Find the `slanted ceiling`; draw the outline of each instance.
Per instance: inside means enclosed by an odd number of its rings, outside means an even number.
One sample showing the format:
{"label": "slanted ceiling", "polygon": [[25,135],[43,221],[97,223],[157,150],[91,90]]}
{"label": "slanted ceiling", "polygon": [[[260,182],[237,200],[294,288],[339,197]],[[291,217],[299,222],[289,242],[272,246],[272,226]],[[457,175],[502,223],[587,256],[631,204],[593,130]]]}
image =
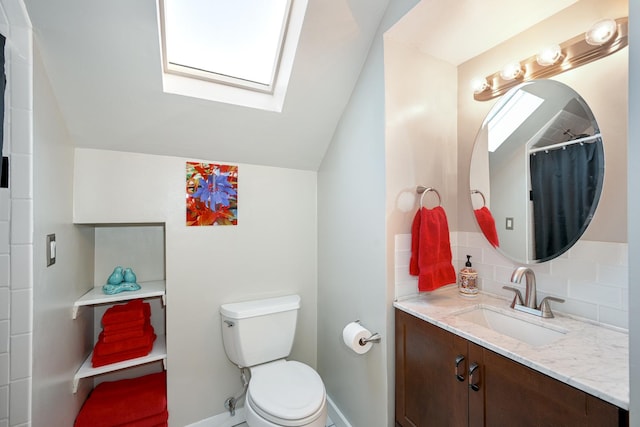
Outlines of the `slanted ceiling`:
{"label": "slanted ceiling", "polygon": [[[69,0],[24,0],[33,25],[35,40],[74,146],[175,156],[215,161],[246,163],[317,171],[350,96],[389,0],[309,0],[307,11],[283,111],[277,113],[163,93],[156,0],[111,0],[102,2]],[[422,15],[412,15],[405,30],[397,33],[395,37],[414,43],[423,51],[456,64],[476,55],[507,37],[498,30],[487,31],[485,18],[469,19],[488,8],[471,7],[479,0],[423,0],[414,10]],[[522,0],[515,3],[520,11],[528,9],[542,11],[534,19],[539,20],[576,0]],[[450,36],[446,39],[432,32],[431,23],[448,22],[460,34],[476,30],[474,40],[485,40],[476,45],[460,47],[459,42],[463,37]],[[442,45],[455,47],[456,57],[443,57]],[[465,16],[464,26],[455,25],[457,15]],[[518,23],[520,30],[535,22]],[[505,0],[491,0],[492,4],[497,2],[508,4]],[[524,20],[532,15],[522,13]]]}

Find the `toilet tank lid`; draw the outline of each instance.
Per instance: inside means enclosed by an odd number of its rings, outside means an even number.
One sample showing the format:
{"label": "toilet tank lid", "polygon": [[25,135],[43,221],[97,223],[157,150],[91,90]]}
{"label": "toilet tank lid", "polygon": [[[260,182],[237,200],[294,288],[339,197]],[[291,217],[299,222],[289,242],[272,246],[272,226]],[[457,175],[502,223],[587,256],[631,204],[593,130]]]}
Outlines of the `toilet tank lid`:
{"label": "toilet tank lid", "polygon": [[234,319],[239,319],[259,316],[281,312],[300,309],[300,297],[297,295],[286,296],[248,301],[243,302],[223,304],[220,308],[220,312],[223,316]]}

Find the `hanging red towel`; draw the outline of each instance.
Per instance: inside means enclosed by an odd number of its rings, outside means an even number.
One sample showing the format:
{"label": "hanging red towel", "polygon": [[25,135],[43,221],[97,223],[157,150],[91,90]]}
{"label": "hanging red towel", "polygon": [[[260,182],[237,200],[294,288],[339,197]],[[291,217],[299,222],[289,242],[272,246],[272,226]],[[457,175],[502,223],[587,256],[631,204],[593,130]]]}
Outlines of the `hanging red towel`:
{"label": "hanging red towel", "polygon": [[165,425],[168,418],[166,395],[166,375],[164,371],[141,377],[100,383],[91,393],[81,409],[75,421],[74,427],[102,427],[125,426],[137,427],[161,425]]}
{"label": "hanging red towel", "polygon": [[448,284],[456,283],[456,277],[455,270],[452,264],[452,258],[447,217],[443,208],[439,206],[432,209],[422,208],[417,212],[412,225],[412,249],[410,263],[410,274],[418,276],[418,291],[431,291]]}
{"label": "hanging red towel", "polygon": [[488,208],[486,206],[479,209],[474,210],[475,215],[479,226],[481,230],[489,242],[495,247],[499,247],[499,241],[494,218]]}

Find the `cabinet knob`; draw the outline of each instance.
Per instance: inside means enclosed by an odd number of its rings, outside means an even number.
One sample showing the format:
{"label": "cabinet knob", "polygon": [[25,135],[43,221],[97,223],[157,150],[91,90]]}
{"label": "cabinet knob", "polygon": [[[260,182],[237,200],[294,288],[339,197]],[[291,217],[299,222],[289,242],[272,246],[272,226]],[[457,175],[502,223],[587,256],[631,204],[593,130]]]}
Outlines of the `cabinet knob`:
{"label": "cabinet knob", "polygon": [[479,391],[480,387],[479,374],[480,374],[479,370],[479,366],[478,364],[474,362],[475,363],[471,363],[469,370],[469,387],[474,391]]}
{"label": "cabinet knob", "polygon": [[462,367],[462,375],[460,372],[461,366],[460,368],[461,363],[466,359],[463,355],[458,355],[455,359],[455,376],[458,381],[462,382],[465,380],[464,375],[464,367]]}

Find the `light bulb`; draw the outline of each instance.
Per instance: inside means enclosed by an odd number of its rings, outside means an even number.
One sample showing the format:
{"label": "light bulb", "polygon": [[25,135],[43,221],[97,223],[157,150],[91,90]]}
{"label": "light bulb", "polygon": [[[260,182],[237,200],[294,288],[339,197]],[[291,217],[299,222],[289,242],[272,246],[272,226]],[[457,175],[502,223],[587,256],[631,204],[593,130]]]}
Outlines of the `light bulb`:
{"label": "light bulb", "polygon": [[486,79],[487,78],[478,77],[474,78],[471,82],[471,87],[474,93],[478,94],[484,91],[491,86],[489,84]]}
{"label": "light bulb", "polygon": [[594,23],[591,27],[585,34],[585,41],[590,45],[596,46],[600,46],[606,43],[614,37],[617,31],[617,24],[615,20],[611,19],[604,19]]}
{"label": "light bulb", "polygon": [[518,62],[512,62],[505,65],[501,70],[500,75],[503,80],[510,81],[515,79],[521,75],[522,71],[521,64]]}
{"label": "light bulb", "polygon": [[560,46],[556,44],[556,45],[549,46],[540,51],[537,55],[536,58],[537,63],[542,66],[549,66],[554,64],[562,57],[562,52]]}

